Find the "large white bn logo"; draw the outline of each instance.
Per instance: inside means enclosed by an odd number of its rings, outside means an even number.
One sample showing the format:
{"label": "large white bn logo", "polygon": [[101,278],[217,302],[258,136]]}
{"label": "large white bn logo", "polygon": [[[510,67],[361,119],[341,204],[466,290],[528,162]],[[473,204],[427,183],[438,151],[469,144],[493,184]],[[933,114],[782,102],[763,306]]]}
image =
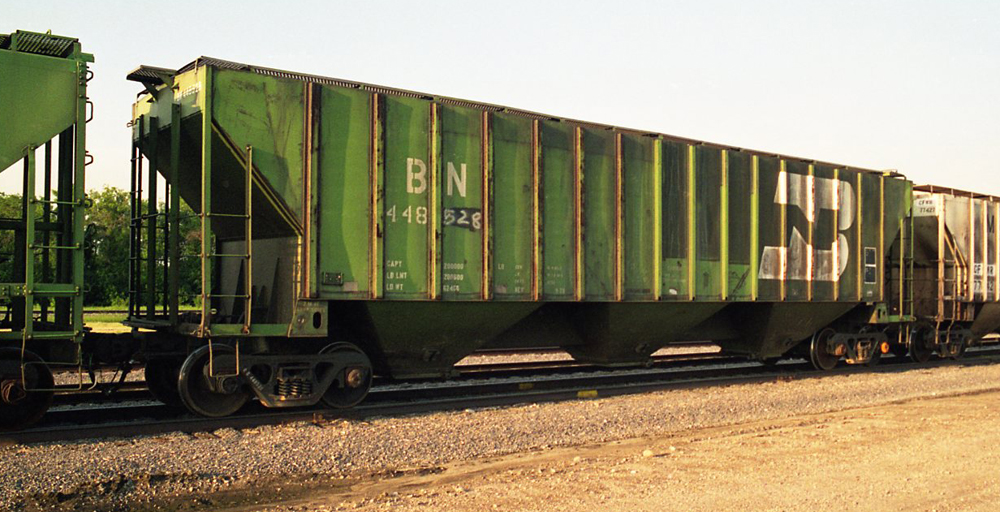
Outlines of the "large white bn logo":
{"label": "large white bn logo", "polygon": [[[427,189],[427,165],[421,159],[415,158],[407,158],[406,179],[407,193],[412,194],[423,194]],[[447,174],[446,183],[446,194],[451,197],[456,190],[462,198],[466,197],[467,167],[465,163],[460,163],[457,170],[454,163],[449,161],[446,165]]]}
{"label": "large white bn logo", "polygon": [[[765,246],[760,263],[759,279],[773,279],[804,280],[809,279],[809,268],[813,268],[812,279],[818,281],[837,281],[847,266],[850,254],[847,238],[843,233],[838,233],[838,239],[828,248],[814,248],[805,239],[798,229],[793,227],[789,242],[787,247]],[[780,172],[773,203],[796,206],[810,223],[814,223],[819,210],[831,210],[835,212],[838,232],[846,231],[853,225],[855,214],[854,190],[851,183],[837,179],[819,178],[813,176]]]}

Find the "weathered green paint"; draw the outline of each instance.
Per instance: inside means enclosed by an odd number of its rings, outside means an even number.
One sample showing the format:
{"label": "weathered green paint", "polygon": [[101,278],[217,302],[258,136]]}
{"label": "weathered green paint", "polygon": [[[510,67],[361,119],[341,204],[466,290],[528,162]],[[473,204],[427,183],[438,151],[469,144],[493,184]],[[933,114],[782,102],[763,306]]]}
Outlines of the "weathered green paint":
{"label": "weathered green paint", "polygon": [[[78,293],[71,298],[73,303],[71,317],[74,340],[77,344],[70,364],[82,365],[80,344],[84,336],[84,324],[83,317],[84,299],[83,292],[85,280],[84,272],[85,266],[84,253],[86,210],[86,186],[85,181],[87,160],[87,91],[88,69],[86,63],[94,61],[92,56],[80,53],[78,44],[74,51],[73,58],[77,59],[76,104],[76,119],[74,125],[75,137],[73,151],[74,155],[72,200],[76,203],[71,206],[72,226],[73,233],[68,245],[75,248],[71,250],[72,270],[72,282]],[[67,175],[70,169],[65,169]]]}
{"label": "weathered green paint", "polygon": [[369,170],[371,129],[371,95],[366,92],[341,88],[322,87],[318,132],[313,135],[318,138],[318,165],[314,172],[318,173],[319,189],[315,197],[316,201],[319,269],[318,284],[321,296],[334,298],[357,297],[366,298],[369,294],[371,187]]}
{"label": "weathered green paint", "polygon": [[662,250],[663,264],[661,269],[662,289],[661,297],[665,300],[689,299],[689,274],[688,269],[690,241],[690,233],[694,219],[689,215],[693,199],[689,199],[691,187],[689,185],[693,173],[689,171],[689,157],[688,146],[682,143],[671,141],[662,141],[662,187],[661,191],[662,233]]}
{"label": "weathered green paint", "polygon": [[33,146],[27,153],[24,171],[24,203],[29,206],[32,217],[31,221],[25,222],[25,244],[24,248],[25,254],[25,263],[24,274],[25,278],[24,291],[24,302],[25,306],[23,310],[22,336],[25,346],[32,339],[34,330],[34,299],[36,291],[35,276],[35,227],[33,205],[35,198],[35,159],[35,152]]}
{"label": "weathered green paint", "polygon": [[719,208],[719,219],[718,223],[720,248],[719,255],[719,293],[721,299],[727,299],[729,292],[728,276],[729,272],[729,198],[728,190],[729,152],[723,149],[720,153],[721,157],[720,167]]}
{"label": "weathered green paint", "polygon": [[614,258],[615,230],[614,226],[615,200],[615,146],[613,133],[585,128],[583,132],[583,193],[584,283],[585,299],[590,300],[611,300],[615,293],[614,273],[615,265]]}
{"label": "weathered green paint", "polygon": [[758,278],[760,240],[760,218],[759,157],[754,155],[751,162],[751,170],[752,176],[751,180],[750,219],[750,223],[748,227],[750,234],[749,238],[750,242],[749,274],[750,286],[750,300],[757,300],[759,283]]}
{"label": "weathered green paint", "polygon": [[727,269],[726,274],[726,292],[728,300],[749,300],[752,295],[752,281],[755,276],[756,266],[751,264],[751,259],[755,254],[751,240],[755,230],[754,221],[755,215],[753,201],[755,195],[753,189],[753,157],[745,152],[735,151],[727,151],[727,177],[725,191],[727,218],[727,233],[725,239]]}
{"label": "weathered green paint", "polygon": [[386,97],[385,137],[384,274],[385,298],[428,298],[429,250],[427,228],[429,217],[428,201],[430,186],[430,146],[429,142],[430,110],[427,102],[403,97]]}
{"label": "weathered green paint", "polygon": [[[14,258],[8,258],[9,275],[24,281],[0,287],[7,289],[7,295],[24,297],[12,305],[10,318],[13,329],[2,338],[20,340],[25,348],[39,354],[51,365],[79,367],[83,325],[84,248],[86,140],[88,63],[93,62],[93,56],[82,52],[81,45],[73,38],[19,31],[2,38],[8,47],[0,50],[0,107],[0,172],[19,160],[24,160],[23,217],[4,228],[20,233],[14,240],[20,239]],[[45,188],[51,186],[50,140],[59,135],[59,159],[57,173],[57,201],[53,205],[48,189],[40,199],[35,197],[38,169],[42,166],[46,173]],[[33,312],[36,300],[56,297],[55,329],[51,326],[44,332],[37,330]],[[51,219],[50,212],[39,218],[35,215],[39,200],[44,202],[46,210],[54,209],[62,228],[55,242],[47,233],[39,238],[37,221]],[[57,283],[39,283],[49,272],[36,272],[37,262],[48,262],[53,254],[57,264]],[[45,146],[46,160],[44,166],[36,165],[36,149]],[[54,321],[43,306],[45,323]]]}
{"label": "weathered green paint", "polygon": [[[909,243],[913,241],[913,222],[905,223],[904,219],[909,215],[912,207],[912,182],[895,179],[884,179],[885,188],[884,197],[885,211],[883,216],[884,220],[884,229],[885,251],[888,255],[892,243],[898,243],[897,236],[903,229],[907,229],[906,237]],[[898,313],[904,315],[913,315],[913,286],[903,289],[909,296],[903,297],[904,309]],[[987,262],[996,262],[995,243],[988,243]],[[913,266],[912,245],[908,243],[911,252],[903,255],[912,257],[908,260],[892,262],[898,266]],[[887,295],[884,300],[898,305],[901,297]],[[913,275],[912,268],[908,274]],[[991,210],[988,215],[994,215]],[[887,287],[886,294],[890,293]],[[992,299],[987,297],[987,302]]]}
{"label": "weathered green paint", "polygon": [[26,148],[40,146],[74,124],[77,117],[77,82],[81,66],[85,66],[84,62],[72,59],[64,59],[0,49],[0,121],[3,127],[3,135],[0,139],[0,172],[24,157]]}
{"label": "weathered green paint", "polygon": [[849,190],[854,211],[850,225],[839,225],[838,238],[842,236],[848,250],[847,263],[844,267],[837,284],[838,288],[838,300],[845,301],[855,301],[859,299],[858,278],[859,280],[858,266],[860,253],[859,248],[859,227],[863,219],[860,218],[860,211],[858,181],[860,173],[849,169],[839,168],[836,173],[841,184],[841,193],[846,194]]}
{"label": "weathered green paint", "polygon": [[[776,202],[780,183],[784,176],[780,173],[780,159],[761,155],[758,159],[758,187],[760,199],[758,203],[758,221],[757,225],[759,249],[757,254],[761,254],[769,247],[787,247],[781,223],[781,214],[783,206]],[[778,301],[782,300],[780,279],[758,279],[758,290],[757,299],[761,301]],[[763,261],[759,261],[753,272],[760,278]]]}
{"label": "weathered green paint", "polygon": [[[860,218],[861,233],[860,254],[858,261],[861,278],[861,300],[872,302],[882,300],[881,293],[881,274],[884,269],[881,247],[881,221],[883,217],[880,176],[865,173],[860,175],[862,185],[859,188],[861,195]],[[872,260],[874,260],[875,270],[871,271]],[[870,255],[875,251],[874,258]]]}
{"label": "weathered green paint", "polygon": [[[289,328],[287,324],[267,324],[255,323],[250,326],[249,336],[256,336],[283,337],[288,335]],[[212,336],[221,337],[242,336],[246,335],[243,331],[243,324],[215,324],[211,326]]]}
{"label": "weathered green paint", "polygon": [[699,237],[699,228],[697,210],[697,187],[699,180],[697,173],[697,148],[693,145],[688,145],[686,162],[687,176],[686,212],[685,216],[687,220],[686,259],[686,268],[687,298],[695,301],[698,276],[697,253],[697,241]]}
{"label": "weathered green paint", "polygon": [[212,90],[212,95],[220,99],[213,103],[212,116],[215,122],[233,141],[237,148],[254,147],[255,166],[267,180],[270,186],[288,205],[292,211],[301,215],[302,209],[303,172],[304,88],[302,82],[223,69],[217,71],[211,82],[205,84],[205,90]]}
{"label": "weathered green paint", "polygon": [[[212,288],[213,270],[216,266],[213,258],[209,256],[215,252],[215,240],[212,228],[213,219],[208,213],[212,212],[213,130],[213,108],[215,96],[213,87],[216,70],[205,67],[203,79],[203,90],[208,92],[201,95],[201,155],[199,179],[201,187],[199,211],[201,215],[201,255],[200,259],[201,267],[201,319],[197,334],[206,337],[210,331],[212,301],[209,295]],[[150,169],[149,173],[155,173],[157,169]]]}
{"label": "weathered green paint", "polygon": [[626,300],[654,300],[657,284],[655,275],[656,237],[658,227],[656,209],[658,198],[656,194],[657,171],[655,157],[656,141],[649,137],[627,134],[622,137],[623,164],[624,232],[623,248],[624,252],[624,296]]}
{"label": "weathered green paint", "polygon": [[542,214],[541,225],[542,237],[541,246],[543,271],[541,291],[544,300],[571,300],[574,294],[575,224],[575,192],[577,185],[574,175],[574,128],[569,124],[544,120],[541,124],[541,186],[543,191],[541,209]]}
{"label": "weathered green paint", "polygon": [[[470,104],[367,87],[236,70],[219,69],[217,86],[197,86],[200,96],[213,95],[216,130],[205,137],[231,140],[226,149],[237,162],[241,145],[252,142],[261,193],[270,189],[291,215],[302,216],[305,122],[313,115],[312,171],[317,176],[312,225],[319,246],[304,255],[303,266],[315,265],[320,299],[331,300],[333,334],[365,322],[372,350],[382,352],[393,375],[434,375],[475,346],[511,345],[558,335],[582,358],[612,364],[638,361],[667,341],[704,335],[712,339],[746,338],[753,341],[736,349],[755,354],[779,354],[819,325],[796,317],[816,310],[815,321],[831,321],[858,304],[861,244],[885,248],[898,231],[903,213],[887,206],[907,191],[908,182],[801,161],[546,118]],[[845,214],[829,207],[835,179],[864,206],[854,223],[846,227],[837,225]],[[850,252],[839,284],[829,277],[832,248],[845,239]],[[175,80],[187,84],[201,71],[191,70]],[[154,112],[161,107],[140,103],[136,111]],[[306,91],[319,91],[310,112]],[[220,157],[212,173],[226,173]],[[793,308],[775,308],[782,301],[798,304]]]}
{"label": "weathered green paint", "polygon": [[503,300],[526,300],[530,298],[531,275],[533,194],[532,189],[532,128],[530,119],[507,114],[498,114],[493,117],[492,125],[493,197],[492,205],[493,223],[493,297]]}
{"label": "weathered green paint", "polygon": [[724,219],[722,214],[721,189],[723,180],[722,157],[719,149],[705,146],[696,146],[695,167],[696,171],[695,186],[696,261],[695,292],[697,300],[721,300],[722,277],[721,252],[721,228]]}
{"label": "weathered green paint", "polygon": [[443,297],[447,300],[478,299],[482,294],[483,252],[483,217],[482,123],[480,112],[469,108],[445,105],[440,108],[442,132],[440,182],[442,246],[441,280]]}

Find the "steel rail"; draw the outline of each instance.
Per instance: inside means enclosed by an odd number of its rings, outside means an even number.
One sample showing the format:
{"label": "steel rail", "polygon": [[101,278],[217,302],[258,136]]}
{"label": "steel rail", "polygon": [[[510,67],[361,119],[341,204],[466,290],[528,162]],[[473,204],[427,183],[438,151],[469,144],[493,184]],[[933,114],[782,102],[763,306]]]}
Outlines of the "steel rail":
{"label": "steel rail", "polygon": [[[472,378],[483,378],[489,376],[498,378],[528,376],[544,370],[553,374],[572,372],[597,371],[608,371],[607,367],[565,359],[559,360],[463,364],[455,367],[456,374],[448,380],[454,382]],[[151,398],[144,381],[127,381],[121,384],[106,382],[95,388],[80,389],[78,385],[63,385],[57,387],[54,405],[73,405],[87,403],[94,403],[98,400],[120,401],[129,399],[134,400],[147,400]],[[717,353],[683,353],[654,356],[651,360],[649,367],[663,368],[677,366],[688,366],[696,364],[730,364],[747,363],[747,358],[736,356],[727,356]],[[413,380],[407,382],[417,382],[438,381],[442,379],[426,378]],[[536,354],[535,351],[511,352],[512,355]],[[375,386],[386,384],[386,380],[376,378]]]}
{"label": "steel rail", "polygon": [[[300,422],[325,423],[334,420],[361,420],[367,418],[454,410],[604,397],[667,390],[809,378],[862,373],[892,373],[948,366],[974,366],[1000,363],[1000,348],[971,350],[965,359],[941,359],[922,364],[910,362],[908,358],[888,357],[878,367],[842,366],[829,372],[814,370],[808,363],[795,361],[771,367],[749,362],[742,365],[718,365],[708,368],[663,370],[657,369],[608,371],[598,374],[567,375],[563,376],[545,375],[529,378],[483,379],[479,382],[465,382],[436,386],[384,386],[373,389],[365,404],[349,410],[316,408],[279,411],[252,404],[236,415],[224,418],[203,418],[186,415],[162,405],[125,406],[70,410],[55,414],[37,427],[25,431],[0,434],[0,444],[37,443],[162,434],[172,432],[208,432],[225,428],[242,428]],[[100,410],[101,422],[91,424],[95,410]]]}

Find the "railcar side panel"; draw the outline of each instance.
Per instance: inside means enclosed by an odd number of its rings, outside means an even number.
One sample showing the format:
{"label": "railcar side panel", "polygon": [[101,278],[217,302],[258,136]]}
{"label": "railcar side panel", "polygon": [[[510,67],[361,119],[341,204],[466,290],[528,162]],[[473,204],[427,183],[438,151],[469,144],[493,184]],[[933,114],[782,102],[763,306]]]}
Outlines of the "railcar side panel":
{"label": "railcar side panel", "polygon": [[532,283],[533,195],[533,131],[531,118],[498,113],[492,116],[491,129],[492,159],[492,217],[493,297],[502,300],[530,300]]}
{"label": "railcar side panel", "polygon": [[883,237],[882,228],[883,214],[882,177],[866,173],[859,173],[860,184],[858,188],[861,200],[859,205],[860,217],[859,222],[860,236],[858,261],[859,267],[861,296],[859,300],[874,302],[882,299],[881,289],[883,266],[882,251]]}
{"label": "railcar side panel", "polygon": [[583,128],[583,237],[584,293],[586,300],[604,301],[616,299],[616,270],[615,253],[616,237],[615,220],[616,204],[615,149],[614,134],[610,131]]}
{"label": "railcar side panel", "polygon": [[689,253],[690,244],[689,240],[694,228],[694,219],[691,215],[691,205],[695,202],[692,191],[693,157],[690,146],[679,142],[664,140],[662,144],[662,177],[663,181],[661,199],[662,219],[662,286],[661,297],[665,300],[688,300],[694,297],[690,274],[693,255]]}
{"label": "railcar side panel", "polygon": [[756,271],[751,264],[754,250],[753,243],[756,214],[752,210],[756,194],[753,169],[753,155],[740,151],[727,151],[728,171],[726,189],[728,206],[727,273],[725,277],[727,282],[727,299],[735,301],[752,300],[752,289]]}
{"label": "railcar side panel", "polygon": [[890,304],[890,310],[898,314],[912,315],[912,307],[907,295],[901,297],[898,282],[901,268],[904,274],[909,274],[909,268],[913,254],[910,246],[901,254],[900,243],[912,244],[913,237],[909,231],[909,224],[903,220],[910,215],[912,204],[912,183],[898,179],[883,179],[884,191],[883,261],[886,267],[882,274],[884,278],[883,291],[884,300]]}
{"label": "railcar side panel", "polygon": [[810,286],[812,278],[812,223],[815,208],[812,186],[811,166],[801,161],[785,160],[785,176],[786,184],[784,202],[786,206],[786,228],[785,243],[787,247],[785,277],[785,299],[791,301],[809,301]]}
{"label": "railcar side panel", "polygon": [[[233,141],[224,158],[216,157],[213,190],[241,174],[241,149],[252,144],[262,192],[274,191],[282,214],[298,215],[306,230],[281,233],[291,244],[302,235],[300,256],[279,258],[286,282],[306,284],[287,310],[298,319],[325,306],[307,295],[316,286],[320,299],[331,299],[329,324],[382,350],[402,374],[433,374],[472,345],[431,330],[417,343],[412,330],[393,323],[415,301],[437,304],[405,314],[410,320],[435,323],[431,316],[459,322],[448,314],[476,301],[505,302],[475,309],[480,316],[496,309],[495,336],[474,341],[501,346],[530,346],[544,337],[561,340],[584,360],[633,363],[670,340],[711,338],[741,354],[776,356],[848,312],[883,299],[885,249],[895,239],[904,207],[894,210],[907,181],[812,162],[537,115],[485,105],[287,73],[257,72],[251,67],[220,66],[215,87],[195,94],[213,94],[219,138]],[[463,333],[474,331],[477,319],[461,319]],[[312,208],[301,208],[301,198],[313,196]],[[354,307],[339,303],[341,298],[364,302]],[[303,334],[320,335],[324,324]],[[737,348],[732,339],[752,340]]]}
{"label": "railcar side panel", "polygon": [[784,279],[786,263],[786,251],[784,210],[785,206],[781,200],[786,181],[785,173],[781,172],[783,165],[779,159],[762,155],[758,160],[758,188],[760,195],[758,206],[758,214],[759,222],[757,228],[761,256],[756,270],[758,279],[758,301],[780,301],[784,299]]}
{"label": "railcar side panel", "polygon": [[695,150],[695,243],[696,265],[694,274],[695,282],[695,295],[697,300],[722,300],[722,266],[721,262],[722,250],[721,229],[724,219],[724,202],[721,195],[726,171],[723,167],[724,161],[720,149],[696,145]]}
{"label": "railcar side panel", "polygon": [[483,250],[483,171],[482,167],[483,135],[482,113],[478,110],[444,104],[440,108],[442,132],[440,177],[442,260],[440,271],[442,286],[442,297],[447,300],[476,300],[482,298]]}
{"label": "railcar side panel", "polygon": [[426,101],[404,97],[385,96],[385,180],[384,191],[385,199],[383,219],[384,227],[384,297],[392,299],[430,298],[428,224],[430,220],[431,192],[434,179],[430,145],[431,111],[430,104]]}
{"label": "railcar side panel", "polygon": [[319,117],[318,172],[319,189],[314,199],[316,205],[319,278],[318,283],[321,296],[335,298],[367,298],[370,294],[370,262],[372,245],[370,223],[372,212],[371,154],[372,106],[374,96],[367,92],[342,88],[322,87],[321,92],[321,109]]}
{"label": "railcar side panel", "polygon": [[650,137],[627,134],[622,136],[623,211],[622,222],[624,231],[623,244],[624,300],[656,300],[658,260],[659,256],[658,232],[660,224],[658,199],[659,175],[659,162],[656,153],[660,141]]}
{"label": "railcar side panel", "polygon": [[815,301],[836,301],[835,288],[839,266],[837,261],[839,232],[837,228],[837,219],[839,211],[837,192],[839,181],[833,168],[825,165],[813,165],[814,206],[812,232],[812,263],[811,298]]}
{"label": "railcar side panel", "polygon": [[[269,76],[222,69],[216,72],[210,83],[213,90],[198,92],[202,94],[210,94],[226,101],[212,101],[212,119],[240,152],[247,146],[254,147],[254,166],[262,173],[268,184],[293,212],[303,212],[303,172],[304,166],[303,151],[305,115],[305,87],[301,82],[277,79]],[[165,124],[170,116],[164,116],[159,118]]]}
{"label": "railcar side panel", "polygon": [[541,255],[542,275],[541,296],[543,300],[573,300],[575,291],[576,262],[576,218],[578,214],[575,200],[579,184],[576,178],[575,151],[575,128],[566,123],[543,120],[540,124],[540,139],[541,205]]}
{"label": "railcar side panel", "polygon": [[76,116],[77,102],[78,63],[73,59],[53,58],[15,51],[0,50],[0,69],[4,70],[3,80],[0,80],[0,116],[5,126],[4,135],[0,140],[0,172],[24,156],[24,148],[50,139],[73,124]]}
{"label": "railcar side panel", "polygon": [[859,215],[860,195],[859,180],[860,173],[856,171],[842,168],[837,170],[838,178],[838,202],[839,208],[837,218],[838,231],[837,262],[839,275],[837,295],[840,301],[857,301],[861,299],[859,283],[861,274],[859,273],[860,257],[863,251],[860,250],[860,226],[863,220]]}

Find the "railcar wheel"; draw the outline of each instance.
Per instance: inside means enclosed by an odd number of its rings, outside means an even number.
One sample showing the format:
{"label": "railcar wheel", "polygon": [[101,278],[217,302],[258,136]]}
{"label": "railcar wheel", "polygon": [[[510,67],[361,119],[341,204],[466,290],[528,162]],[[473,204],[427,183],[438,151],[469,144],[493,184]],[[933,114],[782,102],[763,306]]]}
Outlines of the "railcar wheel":
{"label": "railcar wheel", "polygon": [[835,368],[840,358],[836,355],[829,352],[827,345],[828,340],[836,333],[832,328],[825,328],[814,335],[810,342],[809,351],[810,361],[815,368],[819,370],[828,371]]}
{"label": "railcar wheel", "polygon": [[329,345],[320,351],[321,354],[342,354],[356,360],[357,364],[347,366],[334,382],[330,386],[323,396],[322,401],[327,405],[334,408],[350,408],[360,403],[367,395],[371,387],[372,379],[372,365],[366,354],[358,347],[350,343],[340,342]]}
{"label": "railcar wheel", "polygon": [[918,326],[911,329],[910,336],[909,353],[912,360],[919,363],[925,363],[930,360],[931,356],[933,355],[934,349],[932,341],[935,336],[933,328],[926,326]]}
{"label": "railcar wheel", "polygon": [[153,359],[146,362],[144,371],[146,384],[155,399],[171,407],[180,407],[184,405],[178,390],[178,383],[182,361],[174,359]]}
{"label": "railcar wheel", "polygon": [[949,343],[948,348],[948,357],[955,360],[960,359],[964,354],[968,345],[964,339],[957,342],[953,342]]}
{"label": "railcar wheel", "polygon": [[[209,417],[222,417],[235,413],[249,400],[249,395],[238,376],[222,376],[226,374],[232,374],[237,371],[229,365],[221,365],[216,361],[214,376],[210,376],[209,359],[209,345],[195,349],[179,368],[178,391],[182,404],[196,414]],[[212,344],[212,357],[229,356],[235,354],[234,349],[226,345]]]}
{"label": "railcar wheel", "polygon": [[52,373],[39,356],[27,350],[24,354],[24,361],[32,363],[25,366],[23,377],[21,370],[21,350],[3,347],[0,351],[0,431],[13,431],[27,428],[42,418],[52,402],[53,391],[31,391],[35,389],[51,390],[54,386]]}
{"label": "railcar wheel", "polygon": [[871,367],[877,366],[882,356],[881,343],[876,343],[872,349],[872,353],[869,359],[864,366]]}

